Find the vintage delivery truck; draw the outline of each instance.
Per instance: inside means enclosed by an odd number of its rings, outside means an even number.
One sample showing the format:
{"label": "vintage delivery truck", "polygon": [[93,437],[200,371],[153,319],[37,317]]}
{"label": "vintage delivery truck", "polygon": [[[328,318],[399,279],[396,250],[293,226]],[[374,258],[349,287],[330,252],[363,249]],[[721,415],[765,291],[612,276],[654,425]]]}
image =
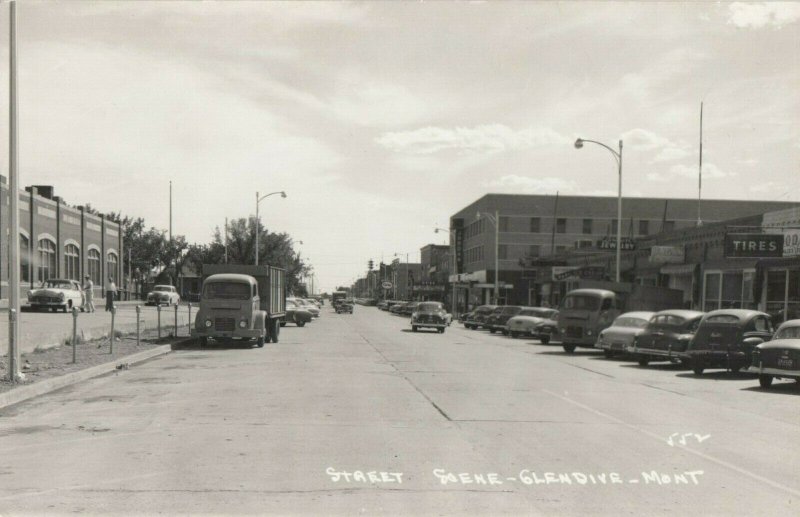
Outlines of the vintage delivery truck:
{"label": "vintage delivery truck", "polygon": [[278,342],[281,321],[285,316],[285,270],[267,265],[204,264],[202,268],[203,281],[200,304],[192,330],[192,336],[198,338],[202,345],[207,345],[209,338],[218,341],[255,341],[259,347],[263,347],[265,342]]}

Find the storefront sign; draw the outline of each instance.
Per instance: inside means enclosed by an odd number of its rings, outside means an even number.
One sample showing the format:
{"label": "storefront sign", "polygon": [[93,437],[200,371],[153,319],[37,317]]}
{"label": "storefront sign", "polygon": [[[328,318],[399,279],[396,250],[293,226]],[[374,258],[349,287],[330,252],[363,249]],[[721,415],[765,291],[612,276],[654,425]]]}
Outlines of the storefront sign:
{"label": "storefront sign", "polygon": [[561,281],[572,278],[601,280],[605,275],[605,268],[597,266],[585,266],[583,267],[553,267],[553,281]]}
{"label": "storefront sign", "polygon": [[672,263],[673,264],[680,264],[684,262],[685,257],[684,248],[680,246],[652,246],[649,260],[651,263],[664,264]]}
{"label": "storefront sign", "polygon": [[423,284],[415,284],[413,287],[414,291],[420,293],[444,292],[446,287],[442,284],[421,283]]}
{"label": "storefront sign", "polygon": [[784,230],[783,235],[784,239],[783,248],[783,257],[791,257],[800,256],[800,230],[796,229],[792,229],[790,230]]}
{"label": "storefront sign", "polygon": [[[617,246],[617,241],[616,237],[605,237],[599,241],[597,245],[599,249],[603,249],[616,250]],[[634,250],[636,247],[635,241],[633,239],[625,237],[621,237],[620,242],[621,250]]]}
{"label": "storefront sign", "polygon": [[463,272],[464,252],[464,228],[456,228],[454,231],[456,262],[456,269],[455,273]]}
{"label": "storefront sign", "polygon": [[725,239],[725,258],[750,258],[783,257],[783,252],[784,236],[779,234],[726,234]]}

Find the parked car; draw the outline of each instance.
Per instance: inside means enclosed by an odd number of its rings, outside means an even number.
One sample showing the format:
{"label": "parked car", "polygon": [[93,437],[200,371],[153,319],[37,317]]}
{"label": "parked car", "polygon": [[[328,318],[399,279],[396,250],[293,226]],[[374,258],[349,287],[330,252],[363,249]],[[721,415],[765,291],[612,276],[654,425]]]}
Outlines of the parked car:
{"label": "parked car", "polygon": [[773,329],[769,314],[753,310],[734,309],[723,309],[709,312],[702,319],[697,330],[689,344],[687,351],[692,369],[696,375],[701,375],[706,368],[724,368],[730,371],[736,371],[750,366],[752,353],[756,346],[771,339]]}
{"label": "parked car", "polygon": [[514,338],[521,336],[533,336],[536,332],[537,325],[551,319],[558,311],[554,309],[538,307],[523,307],[517,314],[508,319],[503,332]]}
{"label": "parked car", "polygon": [[377,307],[381,310],[387,310],[388,308],[388,306],[387,301],[383,300],[383,301],[378,302]]}
{"label": "parked car", "polygon": [[347,313],[352,314],[354,310],[354,303],[349,300],[340,300],[335,307],[335,312],[338,314],[342,314]]}
{"label": "parked car", "polygon": [[444,333],[448,323],[448,316],[441,302],[425,301],[417,304],[411,316],[411,321],[412,331],[416,332],[421,328],[434,328],[440,333]]}
{"label": "parked car", "polygon": [[697,329],[704,314],[703,312],[687,310],[665,310],[654,314],[643,331],[634,338],[627,351],[635,356],[640,366],[646,366],[651,361],[688,362],[687,349],[689,344]]}
{"label": "parked car", "polygon": [[488,317],[497,307],[496,305],[483,305],[478,307],[477,307],[465,321],[465,327],[474,330],[480,328],[484,328],[484,326]]}
{"label": "parked car", "polygon": [[492,334],[499,331],[506,335],[508,334],[507,326],[508,319],[516,315],[524,308],[520,306],[511,306],[507,305],[505,306],[498,306],[492,314],[487,319],[486,326]]}
{"label": "parked car", "polygon": [[287,299],[286,302],[286,306],[285,310],[286,314],[282,325],[284,325],[288,322],[295,323],[298,327],[302,327],[313,319],[312,314],[304,308],[297,305],[293,300]]}
{"label": "parked car", "polygon": [[606,358],[610,358],[618,354],[622,354],[626,352],[628,348],[632,346],[634,339],[642,333],[650,320],[655,313],[647,311],[636,311],[624,313],[619,316],[612,322],[611,326],[600,332],[595,347],[602,350]]}
{"label": "parked car", "polygon": [[157,285],[147,294],[146,301],[146,305],[154,305],[156,306],[165,305],[171,306],[180,304],[180,297],[175,287],[171,285]]}
{"label": "parked car", "polygon": [[406,305],[410,302],[406,302],[402,301],[401,302],[397,302],[391,305],[389,310],[393,314],[401,314],[401,312],[405,305]]}
{"label": "parked car", "polygon": [[83,304],[83,292],[78,281],[69,279],[50,279],[42,283],[40,288],[30,290],[27,294],[29,306],[34,310],[45,309],[49,309],[54,312],[61,308],[65,313],[75,307],[81,308]]}
{"label": "parked car", "polygon": [[316,318],[320,316],[320,309],[314,304],[302,298],[293,297],[286,299],[292,301],[299,307],[301,307],[311,313],[312,316]]}
{"label": "parked car", "polygon": [[751,365],[747,372],[758,374],[760,386],[767,388],[771,386],[774,379],[794,379],[800,383],[800,318],[786,321],[779,326],[771,341],[757,345],[752,355]]}
{"label": "parked car", "polygon": [[532,335],[533,338],[539,340],[542,344],[546,345],[554,340],[558,340],[560,336],[558,328],[558,322],[560,315],[559,311],[554,310],[553,315],[539,323],[535,325]]}
{"label": "parked car", "polygon": [[409,302],[403,306],[400,311],[401,315],[410,317],[413,313],[419,303],[420,302]]}

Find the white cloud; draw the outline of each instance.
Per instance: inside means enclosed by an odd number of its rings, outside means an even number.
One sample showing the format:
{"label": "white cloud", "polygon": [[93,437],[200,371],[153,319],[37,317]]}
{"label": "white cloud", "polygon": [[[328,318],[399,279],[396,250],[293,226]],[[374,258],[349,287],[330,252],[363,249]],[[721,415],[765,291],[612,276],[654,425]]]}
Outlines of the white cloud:
{"label": "white cloud", "polygon": [[625,132],[622,136],[624,148],[631,149],[642,152],[658,151],[658,154],[652,159],[650,163],[677,160],[685,158],[690,154],[688,147],[682,143],[675,143],[666,138],[644,129],[638,128]]}
{"label": "white cloud", "polygon": [[[698,178],[698,165],[693,165],[677,164],[672,166],[665,172],[649,172],[646,176],[649,181],[663,182],[671,181],[677,178],[683,178],[695,180]],[[736,176],[736,173],[728,172],[722,170],[711,162],[703,165],[702,174],[703,172],[703,180],[719,179]]]}
{"label": "white cloud", "polygon": [[728,23],[740,28],[747,28],[758,29],[769,25],[777,29],[783,26],[794,22],[800,19],[800,4],[793,2],[769,2],[753,3],[735,2],[729,6],[729,13]]}
{"label": "white cloud", "polygon": [[779,187],[784,185],[780,183],[772,181],[768,181],[756,184],[750,187],[749,191],[756,193],[763,193],[770,192],[775,190]]}
{"label": "white cloud", "polygon": [[571,140],[549,128],[528,128],[521,130],[515,130],[501,124],[493,124],[471,127],[442,128],[430,126],[410,131],[384,133],[374,141],[393,151],[414,154],[431,154],[450,149],[454,149],[479,153],[493,153],[514,150],[568,144]]}
{"label": "white cloud", "polygon": [[651,163],[659,162],[664,161],[668,161],[677,160],[685,158],[691,154],[687,149],[680,147],[666,147],[659,152],[653,159]]}
{"label": "white cloud", "polygon": [[517,175],[507,175],[497,179],[484,183],[484,187],[512,191],[515,193],[530,193],[551,194],[557,192],[567,192],[574,191],[576,186],[576,182],[571,180],[566,180],[562,178],[554,177],[537,178]]}

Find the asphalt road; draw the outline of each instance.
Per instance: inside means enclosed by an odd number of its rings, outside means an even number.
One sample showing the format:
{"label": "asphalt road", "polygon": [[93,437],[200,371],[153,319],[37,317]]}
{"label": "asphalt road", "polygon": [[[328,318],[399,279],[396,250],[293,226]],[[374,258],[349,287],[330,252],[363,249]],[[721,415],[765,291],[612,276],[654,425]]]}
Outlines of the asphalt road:
{"label": "asphalt road", "polygon": [[357,307],[354,315],[335,315],[326,305],[321,318],[303,328],[284,327],[280,342],[262,348],[191,348],[0,411],[0,515],[54,513],[125,514],[184,513],[373,514],[720,515],[797,515],[800,507],[800,391],[797,384],[784,382],[762,391],[752,376],[711,373],[700,378],[671,365],[643,367],[588,351],[566,356],[559,347],[466,330],[455,324],[444,334],[410,332],[407,320],[371,308]]}

